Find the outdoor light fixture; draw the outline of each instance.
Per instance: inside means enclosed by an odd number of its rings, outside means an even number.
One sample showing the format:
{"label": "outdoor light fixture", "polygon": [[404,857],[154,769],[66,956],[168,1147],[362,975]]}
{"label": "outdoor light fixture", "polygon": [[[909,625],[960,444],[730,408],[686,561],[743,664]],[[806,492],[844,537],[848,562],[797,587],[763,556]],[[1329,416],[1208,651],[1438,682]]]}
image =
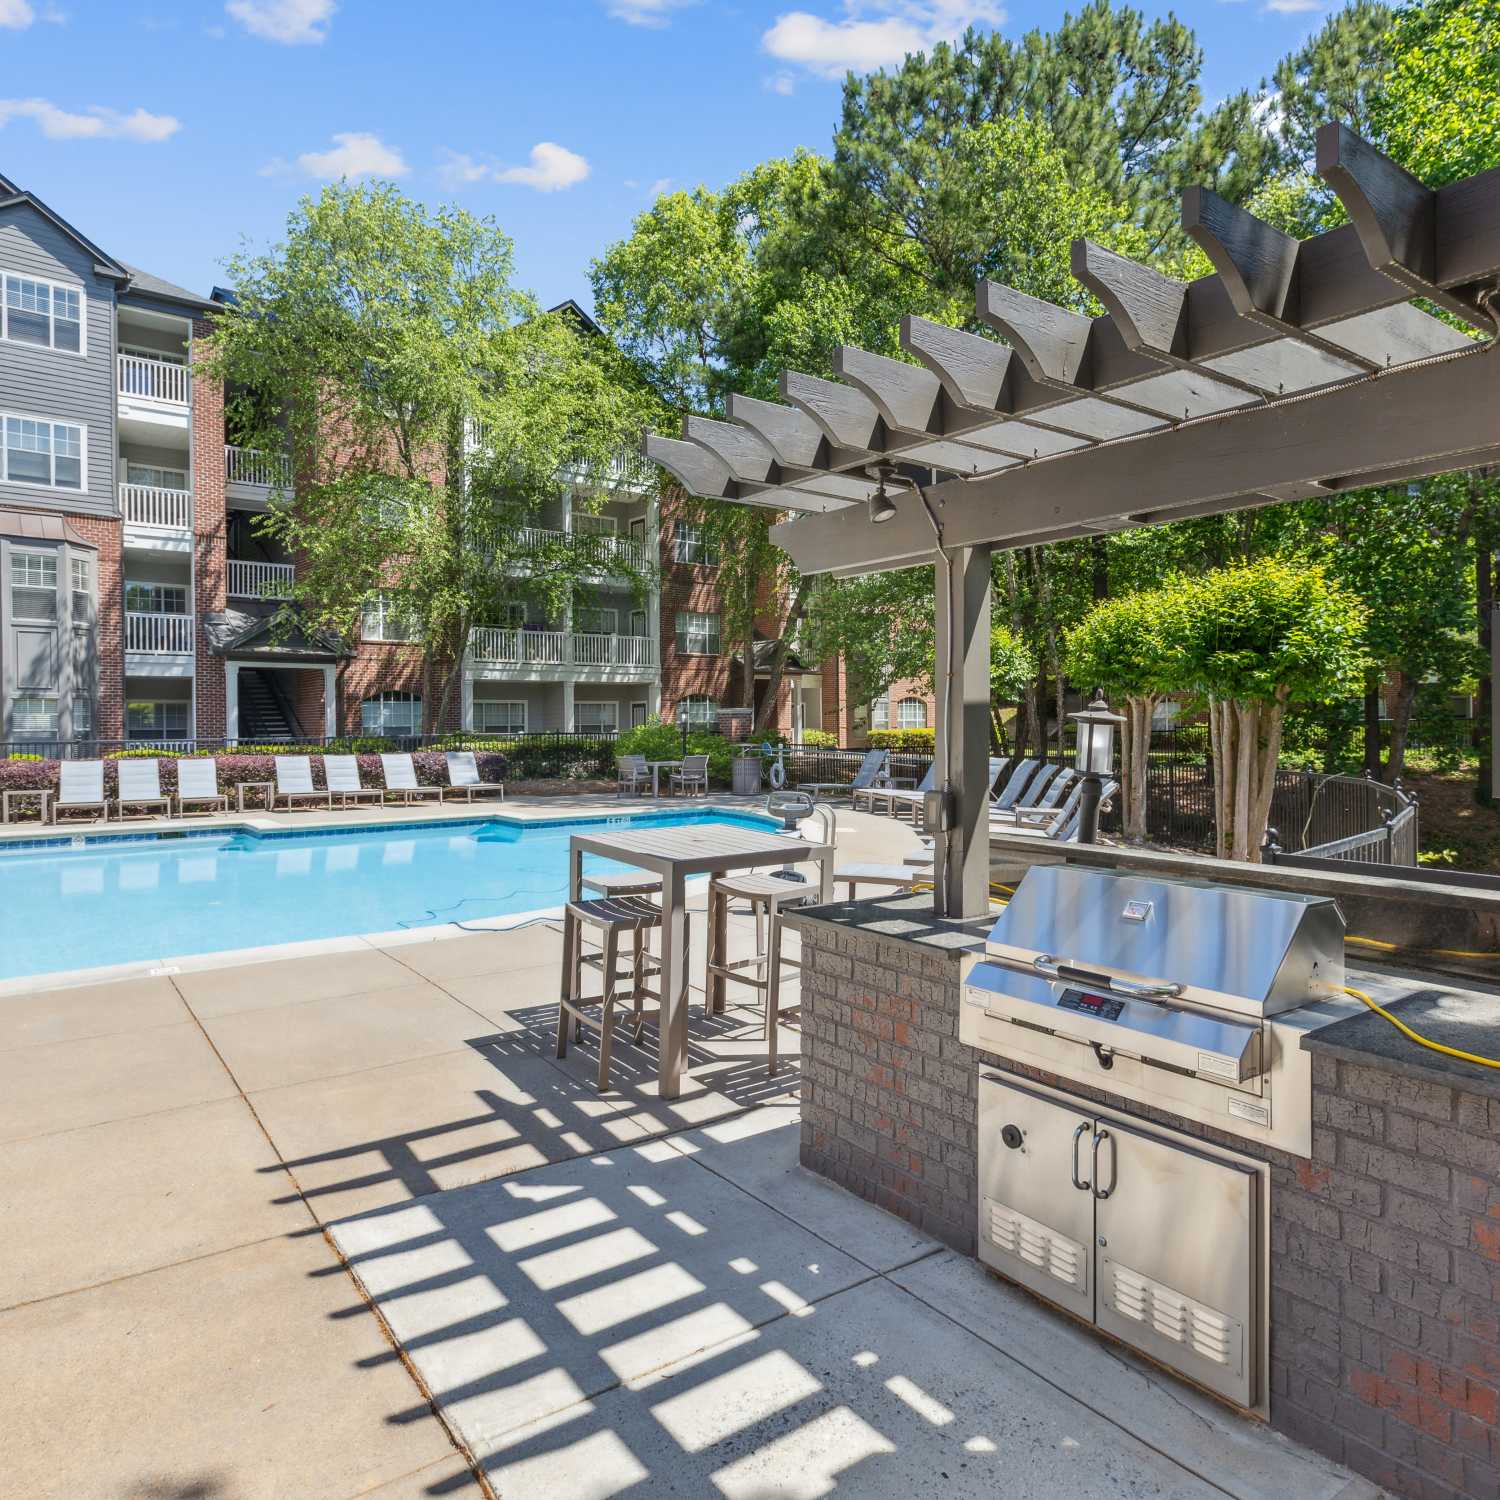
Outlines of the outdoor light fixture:
{"label": "outdoor light fixture", "polygon": [[872,524],[881,524],[895,517],[898,510],[888,491],[888,483],[895,483],[898,488],[912,488],[911,481],[899,473],[895,465],[891,463],[881,463],[868,466],[866,473],[879,482],[876,493],[869,498],[868,505],[869,519]]}
{"label": "outdoor light fixture", "polygon": [[1102,791],[1102,778],[1113,770],[1116,729],[1125,723],[1124,717],[1112,711],[1100,690],[1096,689],[1095,697],[1084,710],[1069,715],[1076,725],[1076,767],[1082,778],[1080,805],[1080,843],[1097,843],[1099,807]]}
{"label": "outdoor light fixture", "polygon": [[677,715],[681,736],[681,748],[682,756],[686,759],[688,742],[689,707],[686,699],[679,702]]}

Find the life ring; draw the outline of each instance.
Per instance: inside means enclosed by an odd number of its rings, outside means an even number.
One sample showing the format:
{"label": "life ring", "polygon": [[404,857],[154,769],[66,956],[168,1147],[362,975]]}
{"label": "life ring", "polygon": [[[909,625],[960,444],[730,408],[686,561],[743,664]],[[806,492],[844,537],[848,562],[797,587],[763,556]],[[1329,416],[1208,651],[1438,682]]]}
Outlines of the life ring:
{"label": "life ring", "polygon": [[771,761],[768,774],[769,783],[773,789],[779,790],[784,787],[786,780],[786,769],[779,758]]}

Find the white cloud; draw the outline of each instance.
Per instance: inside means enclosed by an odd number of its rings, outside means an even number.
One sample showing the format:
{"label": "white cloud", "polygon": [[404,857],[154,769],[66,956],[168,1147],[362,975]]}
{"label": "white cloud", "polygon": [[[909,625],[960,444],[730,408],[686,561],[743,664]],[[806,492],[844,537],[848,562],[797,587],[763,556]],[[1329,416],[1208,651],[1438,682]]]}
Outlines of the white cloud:
{"label": "white cloud", "polygon": [[0,99],[0,128],[17,118],[32,118],[46,138],[56,140],[81,139],[122,139],[150,143],[165,141],[180,129],[180,121],[169,115],[155,115],[139,107],[128,114],[102,106],[89,106],[81,113],[67,111],[45,99]]}
{"label": "white cloud", "polygon": [[320,43],[326,39],[328,25],[337,7],[334,0],[227,0],[225,12],[241,24],[250,34],[266,40],[289,45]]}
{"label": "white cloud", "polygon": [[694,4],[699,0],[604,0],[606,15],[634,26],[657,28],[668,26],[671,12]]}
{"label": "white cloud", "polygon": [[515,166],[497,170],[493,174],[495,182],[529,187],[541,192],[555,192],[571,187],[588,177],[591,168],[585,158],[556,143],[540,142],[531,149],[529,166]]}
{"label": "white cloud", "polygon": [[665,176],[654,181],[646,190],[647,196],[653,200],[670,191],[674,180]]}
{"label": "white cloud", "polygon": [[[907,54],[928,50],[939,41],[957,39],[969,25],[999,26],[1005,21],[1005,11],[997,0],[844,0],[842,18],[833,21],[801,10],[781,14],[762,38],[763,50],[781,61],[800,66],[819,77],[836,78],[851,70],[860,73],[900,64]],[[778,92],[790,91],[771,85]]]}
{"label": "white cloud", "polygon": [[35,21],[35,12],[28,0],[0,0],[0,28],[23,30],[30,26]]}
{"label": "white cloud", "polygon": [[406,175],[409,169],[399,149],[385,144],[371,132],[338,132],[333,135],[334,146],[327,151],[302,153],[291,165],[279,157],[260,169],[261,176],[276,176],[299,172],[308,176],[329,180],[370,176],[394,178]]}
{"label": "white cloud", "polygon": [[1322,11],[1325,7],[1325,0],[1267,0],[1264,9],[1272,13],[1294,15]]}
{"label": "white cloud", "polygon": [[445,159],[438,169],[439,177],[448,186],[463,186],[489,178],[495,170],[494,166],[478,160],[469,154],[445,151]]}

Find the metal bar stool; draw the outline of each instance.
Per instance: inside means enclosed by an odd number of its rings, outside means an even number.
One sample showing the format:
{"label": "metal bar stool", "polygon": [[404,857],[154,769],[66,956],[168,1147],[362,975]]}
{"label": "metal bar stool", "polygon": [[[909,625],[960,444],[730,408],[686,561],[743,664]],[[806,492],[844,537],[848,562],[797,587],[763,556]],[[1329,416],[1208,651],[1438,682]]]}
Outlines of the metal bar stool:
{"label": "metal bar stool", "polygon": [[[580,1039],[584,1024],[600,1032],[598,1089],[608,1091],[616,1002],[619,997],[619,949],[622,933],[633,937],[633,958],[628,971],[632,979],[628,991],[634,1002],[635,1042],[639,1044],[644,1026],[643,1000],[649,992],[645,989],[645,932],[662,924],[662,910],[644,895],[620,895],[568,902],[565,908],[564,937],[555,1056],[566,1057],[569,1017],[573,1020],[574,1041]],[[594,1001],[582,997],[582,969],[585,962],[601,968],[601,995]],[[600,930],[601,944],[598,953],[583,953],[583,937],[585,926]],[[584,1008],[597,1004],[601,1008],[597,1018]]]}
{"label": "metal bar stool", "polygon": [[[783,968],[801,969],[801,963],[781,955],[782,910],[817,899],[817,889],[798,875],[748,873],[714,876],[709,886],[708,951],[706,966],[706,999],[711,1013],[723,1012],[728,980],[756,988],[764,997],[768,1076],[778,1071],[777,1025],[781,1017],[800,1010],[800,1005],[780,1005],[780,981]],[[756,954],[749,958],[731,961],[727,957],[727,922],[729,902],[735,899],[747,900],[756,919]],[[754,976],[739,971],[754,967],[758,971]]]}
{"label": "metal bar stool", "polygon": [[[583,875],[580,882],[583,889],[607,897],[639,895],[660,898],[663,883],[660,877],[637,871]],[[691,921],[685,930],[684,951],[684,965],[690,973]],[[646,977],[652,977],[660,973],[659,961],[644,971]],[[589,961],[592,955],[585,955],[585,961]]]}

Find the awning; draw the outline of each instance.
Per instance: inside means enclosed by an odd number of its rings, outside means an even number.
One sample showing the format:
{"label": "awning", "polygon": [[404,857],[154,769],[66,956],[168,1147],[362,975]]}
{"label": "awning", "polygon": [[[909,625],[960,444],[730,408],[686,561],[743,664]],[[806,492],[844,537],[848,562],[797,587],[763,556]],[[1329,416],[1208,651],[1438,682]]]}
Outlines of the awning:
{"label": "awning", "polygon": [[97,551],[99,545],[85,537],[60,515],[0,509],[0,536],[23,540],[57,542]]}

